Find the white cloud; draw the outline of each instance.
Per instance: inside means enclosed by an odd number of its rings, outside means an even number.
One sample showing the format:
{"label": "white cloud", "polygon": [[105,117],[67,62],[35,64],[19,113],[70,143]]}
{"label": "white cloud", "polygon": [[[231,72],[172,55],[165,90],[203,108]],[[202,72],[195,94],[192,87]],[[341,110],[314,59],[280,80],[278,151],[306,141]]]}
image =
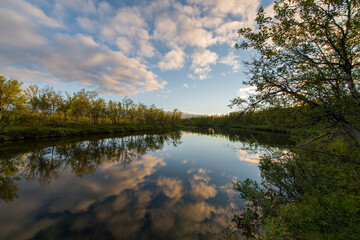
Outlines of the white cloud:
{"label": "white cloud", "polygon": [[61,23],[56,20],[52,18],[47,16],[41,9],[23,0],[2,0],[1,4],[1,8],[10,10],[16,10],[17,14],[18,14],[30,20],[29,22],[36,22],[36,23],[47,27],[54,28],[61,28],[63,27],[62,23]]}
{"label": "white cloud", "polygon": [[175,70],[180,69],[184,66],[185,60],[185,54],[182,49],[178,48],[177,48],[173,50],[172,50],[165,55],[162,61],[159,62],[159,67],[162,71],[171,70]]}
{"label": "white cloud", "polygon": [[129,42],[128,38],[124,37],[117,37],[116,40],[116,44],[120,51],[121,50],[123,53],[128,54],[134,49],[132,48],[134,48],[130,41]]}
{"label": "white cloud", "polygon": [[[217,43],[226,44],[233,46],[237,39],[237,30],[241,27],[255,27],[254,22],[257,12],[259,5],[259,1],[257,0],[252,1],[244,0],[188,0],[187,3],[200,6],[201,11],[204,13],[205,17],[197,19],[201,23],[203,28],[209,28],[214,31],[214,39],[211,40],[209,46]],[[241,19],[238,21],[231,21],[228,15],[232,15]]]}
{"label": "white cloud", "polygon": [[182,27],[179,33],[179,37],[178,41],[182,44],[189,46],[197,47],[202,48],[206,48],[216,43],[212,33],[202,28],[200,21],[198,21],[198,19],[183,15],[180,14],[177,19],[178,25]]}
{"label": "white cloud", "polygon": [[205,28],[211,28],[211,29],[215,27],[217,27],[224,21],[223,18],[218,17],[214,17],[206,16],[204,17],[199,19],[201,23],[201,25]]}
{"label": "white cloud", "polygon": [[57,0],[55,5],[54,12],[57,15],[62,17],[66,17],[68,15],[68,11],[74,11],[83,14],[87,15],[90,14],[96,14],[97,10],[95,2],[92,0],[75,0],[77,1],[71,0]]}
{"label": "white cloud", "polygon": [[[24,13],[25,9],[16,5],[23,2],[19,0],[10,3],[6,0],[6,9],[0,7],[0,49],[1,53],[0,57],[1,71],[9,74],[13,77],[34,82],[49,77],[47,83],[56,79],[65,82],[77,82],[84,86],[91,87],[103,93],[114,94],[124,94],[129,95],[144,92],[152,91],[163,88],[166,82],[159,80],[157,75],[150,71],[147,66],[142,63],[141,59],[130,58],[120,52],[109,49],[106,45],[96,41],[91,36],[83,34],[76,34],[72,36],[65,34],[50,34],[44,30],[43,26],[47,27],[51,26],[55,27],[59,26],[56,21],[48,17],[39,9],[33,6],[29,6],[30,13]],[[151,57],[155,52],[150,40],[144,20],[139,17],[135,9],[122,9],[124,16],[120,15],[121,11],[111,20],[115,25],[115,30],[109,29],[108,37],[112,37],[111,32],[115,36],[120,49],[126,53],[132,51],[134,46],[129,40],[141,36],[140,41],[136,44],[138,56]],[[90,25],[97,22],[84,17],[78,17],[77,21],[83,28],[92,31]],[[62,3],[71,3],[62,1]]]}
{"label": "white cloud", "polygon": [[114,43],[112,42],[116,41],[117,37],[115,32],[111,27],[104,25],[106,26],[102,26],[100,32],[100,37],[101,37],[103,41],[108,42]]}
{"label": "white cloud", "polygon": [[107,2],[103,1],[98,4],[97,12],[98,11],[100,19],[101,18],[105,18],[113,15],[114,10],[113,7]]}
{"label": "white cloud", "polygon": [[[9,48],[9,53],[6,58],[2,56],[0,58],[2,65],[1,69],[19,78],[25,75],[27,80],[37,81],[38,75],[48,76],[59,79],[65,82],[78,82],[84,86],[93,87],[104,93],[113,94],[122,94],[131,95],[140,92],[145,92],[152,91],[163,88],[166,82],[160,82],[155,74],[150,71],[138,60],[126,57],[121,53],[109,49],[96,43],[91,37],[79,34],[75,36],[63,35],[58,35],[52,40],[53,45],[50,45],[46,42],[33,42],[35,38],[30,38],[33,45],[37,47],[37,56],[32,54],[34,49],[24,49],[20,52],[13,40],[12,46],[1,37],[2,45],[0,48]],[[35,63],[38,67],[36,73],[32,68]],[[17,51],[10,50],[17,47]],[[27,32],[19,32],[19,34],[23,34]],[[22,54],[20,58],[18,54]]]}
{"label": "white cloud", "polygon": [[166,44],[171,47],[177,46],[177,43],[174,42],[174,40],[177,36],[177,24],[168,16],[162,16],[158,18],[157,18],[155,23],[155,27],[153,35],[154,39],[162,41]]}
{"label": "white cloud", "polygon": [[98,22],[90,19],[86,17],[78,17],[76,20],[78,25],[83,29],[87,31],[92,33],[98,30]]}
{"label": "white cloud", "polygon": [[238,72],[241,66],[239,61],[236,59],[240,57],[236,55],[233,53],[235,52],[231,52],[227,55],[229,56],[222,57],[220,61],[219,62],[232,67],[232,68],[234,72]]}
{"label": "white cloud", "polygon": [[238,89],[237,94],[237,96],[243,99],[246,99],[251,95],[256,93],[256,87],[252,86],[247,86],[249,87],[245,87]]}
{"label": "white cloud", "polygon": [[[161,42],[171,49],[158,64],[159,68],[163,71],[166,70],[181,69],[185,64],[185,60],[177,49],[180,48],[186,52],[190,49],[194,49],[195,53],[202,50],[207,50],[208,47],[217,44],[223,44],[234,45],[238,36],[237,31],[239,27],[249,26],[250,20],[256,13],[259,1],[251,1],[253,2],[230,0],[228,5],[222,1],[211,0],[207,1],[188,1],[188,4],[184,4],[174,1],[163,0],[161,5],[159,1],[154,1],[145,9],[137,7],[122,9],[114,19],[121,18],[120,22],[126,22],[128,23],[118,28],[115,23],[104,25],[102,36],[110,42],[114,40],[118,34],[122,34],[131,41],[133,46],[138,43],[137,49],[141,46],[142,38],[129,37],[137,35],[131,30],[140,29],[146,30],[145,34],[139,34],[147,41],[151,43],[154,40]],[[211,70],[209,64],[205,64],[201,67],[192,65],[190,66],[198,75],[196,78],[204,79],[209,77],[208,74]],[[155,26],[151,37],[148,34],[146,21],[154,21]],[[149,45],[149,51],[141,51],[144,53],[139,55],[145,57],[152,57],[155,50],[151,49],[154,45]],[[229,21],[228,14],[237,15],[241,15],[241,21]],[[236,72],[239,67],[239,64],[236,62],[231,65]],[[118,49],[129,55],[128,47]],[[137,26],[137,28],[128,28],[128,24]],[[222,60],[227,65],[226,59]],[[220,14],[214,14],[217,10]],[[122,28],[122,33],[118,31]]]}
{"label": "white cloud", "polygon": [[245,20],[256,17],[256,12],[259,6],[260,2],[259,0],[251,0],[253,1],[245,0],[191,0],[187,0],[188,4],[193,4],[200,5],[206,11],[210,11],[212,15],[224,17],[228,14],[231,14],[235,16],[240,16]]}
{"label": "white cloud", "polygon": [[7,78],[13,78],[18,79],[22,81],[36,83],[45,83],[49,84],[53,86],[59,86],[61,83],[56,80],[52,75],[34,70],[28,69],[16,69],[8,67],[3,67],[1,63],[0,66],[0,71],[2,75],[7,76],[9,77]]}
{"label": "white cloud", "polygon": [[211,52],[208,50],[202,50],[204,51],[199,51],[195,52],[192,56],[192,67],[205,67],[211,64],[216,64],[217,59],[218,57],[216,53],[215,52]]}
{"label": "white cloud", "polygon": [[[48,2],[39,0],[35,5],[23,0],[3,0],[0,9],[0,70],[35,81],[39,76],[42,80],[47,76],[52,80],[57,79],[65,82],[76,81],[85,86],[93,87],[104,93],[134,94],[163,88],[166,83],[159,80],[150,68],[156,66],[153,59],[159,57],[157,65],[161,71],[174,70],[179,70],[187,66],[186,59],[191,60],[190,68],[192,72],[189,77],[195,79],[205,79],[210,77],[211,67],[220,62],[229,65],[237,72],[240,67],[237,57],[232,53],[218,60],[218,53],[212,52],[207,48],[219,44],[234,44],[237,40],[237,28],[254,25],[252,20],[255,16],[259,1],[233,0],[222,1],[218,0],[188,0],[186,3],[174,0],[160,0],[152,1],[147,5],[136,5],[132,7],[124,7],[116,9],[105,1],[98,2],[93,0],[58,0],[53,6]],[[83,34],[73,32],[80,27]],[[44,12],[40,7],[53,10]],[[167,47],[167,52],[163,52],[163,46]],[[233,21],[234,15],[239,21]],[[143,64],[148,63],[150,67]]]}
{"label": "white cloud", "polygon": [[25,49],[30,51],[40,47],[47,43],[47,39],[42,35],[39,27],[23,15],[16,12],[8,9],[0,8],[0,41],[1,45],[0,48],[4,48],[4,51],[9,50],[5,46],[11,47],[19,50],[23,49],[24,51]]}
{"label": "white cloud", "polygon": [[[191,67],[195,73],[189,76],[193,79],[207,79],[211,70],[210,65],[216,64],[217,54],[213,53],[209,58],[201,58],[199,52],[205,52],[209,53],[208,47],[217,44],[227,44],[232,47],[238,40],[237,30],[241,27],[249,26],[249,19],[256,15],[256,9],[259,4],[258,0],[248,4],[246,1],[229,1],[230,7],[220,1],[211,0],[209,1],[200,1],[192,0],[187,2],[189,7],[176,3],[173,12],[159,16],[156,20],[154,34],[154,39],[159,40],[172,49],[179,46],[186,51],[190,48],[195,48],[192,59]],[[220,62],[227,65],[231,66],[235,72],[240,68],[240,64],[234,54],[230,53],[227,57],[222,58]],[[226,14],[241,14],[242,21],[229,21]],[[163,59],[159,64],[162,70],[165,70],[165,63],[170,62],[170,51],[167,56],[167,62]],[[214,14],[212,9],[217,9],[222,14]],[[176,64],[176,66],[183,66],[186,64]],[[183,67],[176,67],[177,70]]]}
{"label": "white cloud", "polygon": [[117,33],[132,37],[137,36],[139,35],[139,31],[141,31],[146,25],[145,21],[144,20],[141,16],[137,9],[133,8],[125,8],[118,10],[118,11],[116,15],[111,21],[112,25],[110,25]]}
{"label": "white cloud", "polygon": [[190,88],[189,85],[185,83],[184,85],[183,83],[183,87],[186,88]]}
{"label": "white cloud", "polygon": [[144,40],[139,42],[139,48],[137,52],[137,54],[138,56],[150,58],[154,56],[155,52],[155,50],[153,46],[149,41]]}
{"label": "white cloud", "polygon": [[141,10],[143,14],[144,18],[151,19],[155,18],[154,17],[154,16],[158,16],[167,11],[171,8],[175,0],[154,0],[150,1],[147,1],[146,3],[146,7],[141,7]]}
{"label": "white cloud", "polygon": [[215,0],[187,0],[188,5],[189,4],[201,6],[205,11],[207,11],[211,8],[212,8],[215,3]]}
{"label": "white cloud", "polygon": [[190,46],[205,48],[215,43],[212,33],[205,30],[201,28],[195,28],[191,29],[187,29],[186,31],[184,31],[181,38],[183,42]]}
{"label": "white cloud", "polygon": [[[197,78],[201,80],[205,79],[209,77],[208,73],[211,71],[210,65],[212,65],[216,64],[218,56],[215,52],[211,52],[208,50],[201,50],[194,53],[191,58],[192,59],[192,63],[191,67],[196,75],[197,75]],[[191,75],[191,79],[195,76]]]}
{"label": "white cloud", "polygon": [[245,0],[216,0],[215,3],[215,7],[212,11],[213,15],[224,14],[231,14],[235,16],[240,16],[242,17],[242,21],[252,21],[255,19],[257,10],[260,2],[257,0],[251,0],[253,1]]}
{"label": "white cloud", "polygon": [[196,6],[183,5],[183,4],[176,2],[174,2],[173,5],[176,10],[181,13],[187,15],[191,17],[198,16],[202,15],[200,9]]}
{"label": "white cloud", "polygon": [[124,51],[124,53],[128,55],[133,54],[141,57],[145,57],[149,58],[154,56],[155,50],[152,43],[151,43],[149,34],[147,28],[148,28],[147,24],[142,16],[140,11],[135,7],[133,8],[124,8],[120,9],[116,12],[115,16],[108,20],[102,23],[101,30],[101,37],[104,41],[110,45],[114,45],[118,46],[119,50]]}
{"label": "white cloud", "polygon": [[227,44],[232,47],[234,46],[237,41],[238,43],[238,29],[242,27],[247,27],[250,25],[246,25],[244,22],[236,21],[230,21],[232,22],[228,22],[221,25],[215,29],[216,36],[215,38],[217,43],[226,44]]}
{"label": "white cloud", "polygon": [[275,2],[274,2],[268,6],[264,9],[266,16],[273,17],[276,15],[276,11],[275,13],[274,8]]}
{"label": "white cloud", "polygon": [[156,21],[154,33],[154,39],[162,41],[163,43],[172,48],[175,46],[189,47],[206,48],[216,43],[214,38],[212,32],[205,30],[202,26],[200,19],[189,16],[185,13],[180,11],[174,13],[170,16],[171,15],[164,15],[157,18]]}
{"label": "white cloud", "polygon": [[78,81],[84,84],[88,84],[91,86],[97,86],[102,92],[122,94],[135,94],[139,92],[143,92],[152,91],[163,87],[165,83],[156,81],[157,76],[148,70],[146,66],[142,64],[137,60],[126,57],[122,53],[110,50],[105,47],[97,45],[89,36],[77,35],[73,37],[66,35],[57,35],[56,40],[59,49],[64,49],[61,56],[55,55],[50,56],[42,62],[52,73],[66,81]]}

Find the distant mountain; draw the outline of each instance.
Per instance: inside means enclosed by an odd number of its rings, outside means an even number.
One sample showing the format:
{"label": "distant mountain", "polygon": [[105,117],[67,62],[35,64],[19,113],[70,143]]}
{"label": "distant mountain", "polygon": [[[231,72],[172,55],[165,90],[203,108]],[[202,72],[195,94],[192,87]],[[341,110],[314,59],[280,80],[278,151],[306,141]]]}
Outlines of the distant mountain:
{"label": "distant mountain", "polygon": [[203,116],[207,116],[207,114],[190,113],[188,112],[182,112],[182,118],[198,117]]}

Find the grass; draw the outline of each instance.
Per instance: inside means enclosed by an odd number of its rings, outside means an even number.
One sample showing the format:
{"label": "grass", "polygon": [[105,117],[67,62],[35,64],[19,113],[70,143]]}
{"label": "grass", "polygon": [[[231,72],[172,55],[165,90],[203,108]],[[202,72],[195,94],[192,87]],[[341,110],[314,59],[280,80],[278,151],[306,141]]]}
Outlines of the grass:
{"label": "grass", "polygon": [[9,141],[31,139],[57,138],[61,137],[90,135],[99,134],[126,133],[142,132],[147,131],[152,131],[161,132],[167,130],[177,129],[181,127],[176,125],[168,124],[160,125],[156,124],[148,125],[122,125],[102,124],[100,125],[78,125],[56,126],[55,127],[49,126],[17,126],[9,127],[0,131],[0,141]]}
{"label": "grass", "polygon": [[284,133],[290,133],[294,132],[294,129],[277,128],[275,127],[264,125],[251,125],[231,124],[216,124],[209,123],[205,124],[189,124],[185,126],[190,127],[206,127],[225,128],[231,128],[248,130],[255,131],[265,132]]}

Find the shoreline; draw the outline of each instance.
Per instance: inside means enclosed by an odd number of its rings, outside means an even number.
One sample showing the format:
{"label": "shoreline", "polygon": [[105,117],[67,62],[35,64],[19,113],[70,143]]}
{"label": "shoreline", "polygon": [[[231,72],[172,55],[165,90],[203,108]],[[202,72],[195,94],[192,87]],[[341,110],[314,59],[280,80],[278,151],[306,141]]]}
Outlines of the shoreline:
{"label": "shoreline", "polygon": [[57,126],[53,127],[49,126],[32,126],[28,127],[22,126],[11,127],[0,131],[0,142],[4,142],[24,140],[41,139],[47,139],[67,137],[76,136],[82,136],[102,134],[110,134],[119,133],[123,134],[130,133],[142,132],[155,131],[163,131],[180,129],[183,127],[180,125],[166,124],[159,124],[127,125],[84,125],[62,126]]}
{"label": "shoreline", "polygon": [[294,132],[294,129],[281,129],[273,128],[265,126],[255,126],[257,125],[251,126],[231,125],[217,125],[208,124],[204,125],[184,125],[185,128],[212,128],[231,129],[238,129],[250,131],[265,132],[277,133],[290,134]]}
{"label": "shoreline", "polygon": [[51,126],[15,126],[0,130],[0,142],[7,142],[23,140],[52,139],[56,138],[85,136],[103,134],[121,134],[149,132],[160,132],[174,130],[183,130],[195,128],[210,128],[229,129],[233,129],[266,133],[267,132],[271,133],[290,134],[294,132],[289,129],[277,129],[260,126],[248,126],[230,125],[226,126],[222,125],[213,125],[209,124],[205,125],[192,125],[170,124],[126,124],[122,125],[102,124],[97,125],[73,125]]}

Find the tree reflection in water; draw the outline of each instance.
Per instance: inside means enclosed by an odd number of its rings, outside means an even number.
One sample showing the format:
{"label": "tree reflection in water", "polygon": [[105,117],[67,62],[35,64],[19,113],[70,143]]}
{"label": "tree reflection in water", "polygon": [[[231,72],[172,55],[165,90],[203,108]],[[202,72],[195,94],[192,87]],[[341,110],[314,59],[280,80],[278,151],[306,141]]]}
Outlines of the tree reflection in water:
{"label": "tree reflection in water", "polygon": [[[167,134],[155,135],[139,135],[117,138],[84,141],[69,143],[63,143],[36,149],[31,152],[11,155],[7,154],[0,154],[0,185],[0,197],[2,201],[10,202],[17,198],[18,185],[18,181],[24,178],[27,180],[33,180],[37,179],[41,184],[49,184],[53,178],[58,178],[65,169],[70,167],[72,172],[79,177],[95,172],[103,163],[121,163],[124,167],[135,160],[139,159],[148,152],[162,149],[165,143],[170,143],[175,146],[181,143],[181,136],[180,132],[172,132]],[[18,145],[20,153],[22,146]]]}
{"label": "tree reflection in water", "polygon": [[[70,238],[93,239],[222,239],[221,232],[231,224],[232,211],[241,201],[229,185],[235,176],[241,176],[243,172],[258,174],[257,166],[249,163],[254,157],[248,152],[238,154],[228,147],[233,141],[235,145],[249,146],[255,143],[259,145],[265,144],[263,135],[256,136],[246,133],[198,130],[198,134],[173,132],[168,134],[127,136],[119,138],[95,139],[83,141],[73,140],[66,142],[28,147],[24,144],[17,146],[17,150],[5,151],[1,156],[1,199],[9,203],[0,205],[0,210],[4,217],[0,217],[0,238],[13,239],[65,239]],[[173,149],[170,145],[179,146],[181,138],[185,142],[178,147]],[[20,196],[15,202],[17,191]],[[14,155],[10,152],[21,152]],[[245,156],[250,160],[245,162]]]}

